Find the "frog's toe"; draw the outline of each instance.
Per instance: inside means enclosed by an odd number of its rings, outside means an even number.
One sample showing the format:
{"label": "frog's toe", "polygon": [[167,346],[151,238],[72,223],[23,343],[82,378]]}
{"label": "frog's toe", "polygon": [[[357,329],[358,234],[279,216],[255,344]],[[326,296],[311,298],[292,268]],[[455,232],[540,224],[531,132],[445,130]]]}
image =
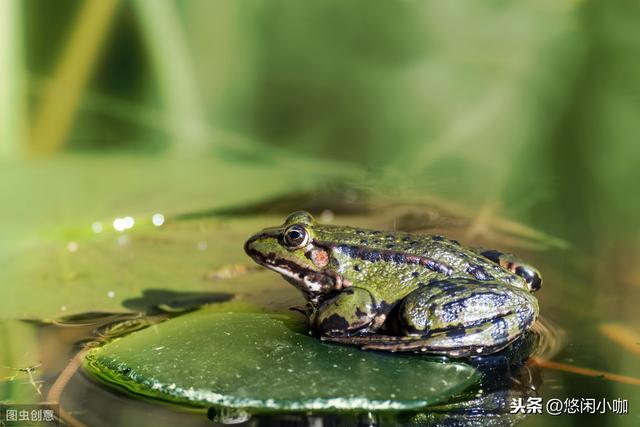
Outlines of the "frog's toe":
{"label": "frog's toe", "polygon": [[481,325],[470,327],[453,329],[430,335],[424,339],[424,345],[419,349],[422,351],[437,354],[441,354],[453,357],[466,357],[492,354],[504,348],[521,336],[522,331],[518,328],[506,317],[499,317]]}
{"label": "frog's toe", "polygon": [[365,350],[374,350],[396,352],[411,352],[450,357],[455,358],[461,358],[491,354],[496,352],[506,347],[517,338],[517,336],[510,340],[506,341],[493,341],[489,344],[485,336],[481,338],[476,335],[479,340],[469,345],[465,346],[461,345],[460,342],[453,343],[445,333],[442,337],[434,336],[423,337],[417,336],[396,336],[390,335],[370,334],[372,335],[354,336],[323,336],[321,340],[325,341],[358,346]]}
{"label": "frog's toe", "polygon": [[290,306],[289,309],[290,311],[297,312],[305,316],[308,316],[310,312],[310,311],[309,307],[305,306],[301,306],[297,305],[299,306]]}
{"label": "frog's toe", "polygon": [[415,342],[423,339],[413,337],[378,334],[369,334],[365,335],[343,336],[321,336],[322,341],[325,341],[358,346],[365,350],[371,349],[395,352],[410,351],[415,351]]}
{"label": "frog's toe", "polygon": [[491,322],[474,327],[454,329],[448,331],[425,336],[398,336],[374,334],[359,336],[342,336],[338,337],[326,336],[321,338],[326,341],[360,346],[363,350],[379,350],[395,352],[414,352],[458,358],[462,358],[492,354],[505,348],[521,336],[521,331],[510,329],[507,319],[498,318]]}

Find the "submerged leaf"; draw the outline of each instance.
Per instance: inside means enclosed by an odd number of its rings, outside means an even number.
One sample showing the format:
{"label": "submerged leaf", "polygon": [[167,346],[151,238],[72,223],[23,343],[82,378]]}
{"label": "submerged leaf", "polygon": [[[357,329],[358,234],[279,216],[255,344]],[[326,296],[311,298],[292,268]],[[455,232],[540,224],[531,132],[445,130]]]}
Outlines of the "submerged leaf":
{"label": "submerged leaf", "polygon": [[252,412],[326,410],[399,410],[416,409],[444,401],[480,379],[475,368],[459,363],[443,363],[416,355],[383,354],[323,343],[300,331],[300,327],[284,316],[246,313],[236,314],[205,310],[171,320],[112,342],[89,352],[85,364],[89,371],[104,381],[140,395],[191,406],[247,409]]}

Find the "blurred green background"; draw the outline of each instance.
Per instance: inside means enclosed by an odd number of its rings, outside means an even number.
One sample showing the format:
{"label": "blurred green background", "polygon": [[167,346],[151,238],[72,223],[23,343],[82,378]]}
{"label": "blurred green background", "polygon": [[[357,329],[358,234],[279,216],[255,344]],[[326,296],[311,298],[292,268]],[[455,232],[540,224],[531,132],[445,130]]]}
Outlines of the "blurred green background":
{"label": "blurred green background", "polygon": [[[10,189],[21,181],[58,157],[125,155],[129,158],[210,159],[239,166],[225,175],[225,182],[248,196],[270,188],[270,182],[250,180],[243,168],[290,168],[302,181],[319,172],[325,176],[348,171],[363,185],[394,192],[433,193],[474,206],[490,204],[505,215],[544,227],[553,234],[588,245],[601,234],[636,232],[640,199],[632,191],[638,181],[640,90],[640,8],[636,0],[598,1],[451,2],[421,1],[325,1],[307,5],[296,1],[66,1],[2,1],[0,15],[0,157],[5,173],[3,193],[5,207],[30,195]],[[5,227],[12,227],[14,218],[4,217]]]}
{"label": "blurred green background", "polygon": [[[173,219],[183,214],[254,205],[295,194],[314,194],[332,186],[347,190],[347,201],[357,205],[357,194],[372,194],[392,207],[405,200],[450,207],[468,220],[471,240],[497,241],[484,225],[509,220],[507,228],[543,239],[543,245],[505,245],[517,249],[556,248],[536,256],[550,285],[541,297],[542,310],[594,347],[571,351],[566,361],[638,377],[637,308],[640,297],[640,171],[640,3],[636,0],[427,1],[407,0],[326,0],[314,3],[291,0],[130,0],[0,0],[0,343],[3,366],[22,366],[39,357],[25,350],[37,344],[12,341],[25,326],[12,323],[17,318],[51,316],[98,309],[122,308],[125,293],[140,295],[158,280],[164,288],[205,290],[211,283],[195,283],[192,266],[214,268],[244,261],[240,245],[245,236],[266,225],[264,219],[223,228],[177,224],[168,230],[166,248],[142,232],[137,254],[148,263],[126,265],[122,253],[103,242],[92,246],[98,229],[107,231],[115,218],[133,214],[140,225],[157,212]],[[629,351],[619,358],[598,347],[612,321]],[[183,248],[201,247],[203,230],[220,238],[207,246],[215,252],[194,257]],[[638,390],[603,386],[602,395],[623,398]],[[124,290],[108,301],[106,289]],[[579,390],[568,379],[568,395]],[[583,328],[582,316],[588,316],[591,329]],[[86,258],[72,258],[79,247]]]}
{"label": "blurred green background", "polygon": [[[439,193],[470,204],[495,203],[510,216],[551,226],[554,234],[588,243],[601,232],[602,224],[614,225],[626,235],[636,224],[639,200],[630,189],[638,180],[640,61],[639,5],[636,1],[425,2],[407,1],[324,1],[313,5],[291,1],[104,1],[100,2],[64,1],[2,1],[0,33],[0,131],[0,157],[4,165],[32,157],[123,154],[143,157],[215,157],[248,165],[318,161],[318,168],[358,171],[366,183],[403,191]],[[241,172],[226,178],[241,191],[247,180]]]}

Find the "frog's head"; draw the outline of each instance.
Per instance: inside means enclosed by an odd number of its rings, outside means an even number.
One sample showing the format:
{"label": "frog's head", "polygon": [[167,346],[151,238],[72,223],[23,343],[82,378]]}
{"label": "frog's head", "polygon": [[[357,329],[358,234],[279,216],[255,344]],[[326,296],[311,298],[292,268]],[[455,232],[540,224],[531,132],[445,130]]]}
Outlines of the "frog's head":
{"label": "frog's head", "polygon": [[298,211],[289,215],[281,226],[264,229],[247,240],[244,247],[247,254],[257,263],[281,274],[284,278],[302,291],[308,299],[330,292],[336,288],[337,275],[327,268],[330,262],[330,256],[327,250],[317,245],[315,241],[314,228],[316,224],[313,218],[308,212]]}

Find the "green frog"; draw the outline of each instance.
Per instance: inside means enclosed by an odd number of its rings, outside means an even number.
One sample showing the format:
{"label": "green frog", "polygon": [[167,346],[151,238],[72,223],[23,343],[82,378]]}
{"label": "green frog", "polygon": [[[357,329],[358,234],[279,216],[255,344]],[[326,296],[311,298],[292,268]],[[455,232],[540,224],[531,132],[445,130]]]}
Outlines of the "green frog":
{"label": "green frog", "polygon": [[303,310],[309,319],[311,327],[323,340],[359,346],[364,349],[421,352],[452,357],[467,357],[491,354],[504,348],[529,330],[539,314],[537,299],[531,294],[541,288],[542,278],[537,270],[514,256],[500,251],[468,248],[440,235],[420,235],[397,231],[389,232],[334,225],[317,224],[310,213],[301,211],[290,214],[281,226],[265,229],[249,238],[244,247],[247,254],[256,262],[280,274],[303,293],[308,305]]}

